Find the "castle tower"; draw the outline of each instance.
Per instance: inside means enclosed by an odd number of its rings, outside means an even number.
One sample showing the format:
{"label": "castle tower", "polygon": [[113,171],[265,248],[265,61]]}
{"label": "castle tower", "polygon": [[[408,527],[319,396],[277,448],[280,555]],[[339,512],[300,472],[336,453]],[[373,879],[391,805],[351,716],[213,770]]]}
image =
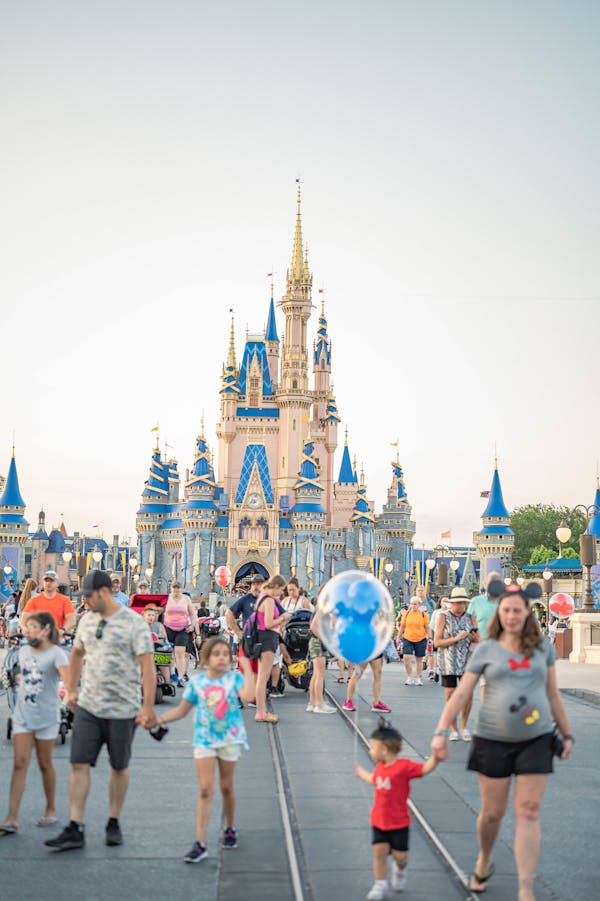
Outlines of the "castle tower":
{"label": "castle tower", "polygon": [[229,346],[227,361],[222,370],[220,394],[221,400],[221,419],[217,426],[217,435],[219,439],[218,460],[219,471],[218,476],[219,484],[223,485],[225,494],[229,496],[233,494],[233,478],[231,454],[231,445],[236,435],[236,424],[237,408],[240,394],[239,381],[239,374],[236,362],[234,318],[232,314],[231,320]]}
{"label": "castle tower", "polygon": [[294,532],[292,555],[292,570],[302,585],[306,585],[310,591],[317,588],[324,579],[324,553],[322,529],[326,519],[326,512],[321,501],[323,490],[319,477],[318,465],[316,460],[314,443],[310,435],[304,442],[301,466],[294,487],[296,501],[290,512],[289,518]]}
{"label": "castle tower", "polygon": [[348,527],[355,505],[357,485],[357,476],[351,461],[348,444],[348,431],[346,427],[345,436],[345,442],[341,464],[337,481],[333,487],[334,493],[332,511],[332,525],[339,528],[344,528]]}
{"label": "castle tower", "polygon": [[374,526],[375,518],[371,509],[371,505],[367,499],[367,490],[365,482],[364,469],[361,469],[360,482],[356,491],[354,507],[350,519],[354,527],[356,537],[357,553],[355,560],[356,566],[360,569],[365,569],[376,551],[374,536]]}
{"label": "castle tower", "polygon": [[159,447],[159,440],[157,431],[156,444],[152,454],[148,478],[145,483],[142,495],[142,502],[136,517],[136,525],[139,538],[139,560],[142,577],[146,579],[145,570],[150,567],[153,571],[151,578],[152,587],[156,585],[158,578],[165,578],[157,569],[158,556],[157,551],[156,534],[169,514],[170,500],[170,491],[169,476],[171,475],[168,464],[162,460]]}
{"label": "castle tower", "polygon": [[308,383],[307,325],[312,309],[312,276],[309,270],[307,255],[303,255],[300,185],[298,186],[296,223],[291,264],[287,274],[286,292],[281,301],[281,306],[285,316],[285,331],[281,353],[281,370],[277,400],[280,418],[278,473],[277,480],[279,495],[290,495],[299,469],[302,443],[307,431],[312,395]]}
{"label": "castle tower", "polygon": [[417,525],[411,520],[412,508],[408,499],[398,450],[396,460],[391,463],[393,475],[386,504],[384,504],[381,515],[377,518],[376,533],[378,555],[384,558],[389,557],[394,564],[394,570],[388,575],[392,582],[391,591],[405,590],[404,571],[410,571],[410,551]]}
{"label": "castle tower", "polygon": [[202,419],[201,432],[197,439],[193,467],[185,487],[185,500],[181,503],[184,534],[174,551],[181,549],[181,569],[182,579],[190,592],[206,594],[210,591],[210,581],[215,568],[215,548],[214,529],[218,514],[215,501],[216,483],[210,452],[204,433],[204,422]]}
{"label": "castle tower", "polygon": [[45,528],[45,512],[41,510],[38,516],[38,522],[37,529],[31,537],[31,565],[30,569],[31,575],[36,581],[39,586],[45,569],[45,552],[48,542],[48,534]]}
{"label": "castle tower", "polygon": [[[14,446],[8,472],[0,499],[0,556],[2,557],[0,594],[7,598],[17,586],[24,574],[24,545],[28,538],[28,522],[24,516],[26,506],[20,491]],[[5,574],[4,567],[11,567],[11,572]],[[13,580],[14,588],[9,587],[11,578]]]}
{"label": "castle tower", "polygon": [[590,518],[589,529],[590,534],[594,535],[596,540],[596,564],[600,563],[600,475],[597,475],[597,482],[595,495],[593,504],[597,509],[599,511]]}
{"label": "castle tower", "polygon": [[276,390],[279,376],[279,367],[280,345],[277,331],[273,293],[273,282],[271,282],[271,295],[268,316],[265,331],[265,342],[271,383],[274,391]]}
{"label": "castle tower", "polygon": [[313,360],[314,392],[313,415],[311,430],[316,450],[316,456],[320,469],[321,479],[324,491],[324,504],[327,516],[326,523],[331,525],[333,508],[334,464],[334,457],[337,446],[337,432],[339,417],[331,383],[331,344],[327,330],[327,321],[322,300],[321,314],[319,318],[317,336],[314,347]]}
{"label": "castle tower", "polygon": [[504,501],[496,459],[495,466],[487,505],[482,515],[483,528],[472,536],[480,558],[480,584],[485,587],[487,577],[490,572],[496,572],[503,575],[512,558],[512,554],[514,547],[514,533],[510,528],[510,516]]}

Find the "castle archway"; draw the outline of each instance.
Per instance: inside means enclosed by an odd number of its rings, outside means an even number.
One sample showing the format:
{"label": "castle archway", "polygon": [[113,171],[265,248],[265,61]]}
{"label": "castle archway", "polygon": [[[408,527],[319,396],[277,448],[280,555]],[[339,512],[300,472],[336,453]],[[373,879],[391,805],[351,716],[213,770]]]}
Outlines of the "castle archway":
{"label": "castle archway", "polygon": [[234,574],[233,579],[234,588],[243,583],[249,587],[250,581],[253,575],[259,574],[267,581],[270,577],[270,573],[264,565],[256,561],[249,561],[241,564]]}

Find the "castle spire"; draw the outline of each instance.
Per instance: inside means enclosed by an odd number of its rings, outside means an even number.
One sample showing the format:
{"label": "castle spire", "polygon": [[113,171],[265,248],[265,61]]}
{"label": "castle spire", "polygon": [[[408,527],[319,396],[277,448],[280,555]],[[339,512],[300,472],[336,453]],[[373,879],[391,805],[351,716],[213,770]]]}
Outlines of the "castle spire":
{"label": "castle spire", "polygon": [[233,309],[230,309],[231,314],[230,339],[228,355],[227,366],[234,368],[236,367],[235,342],[235,335],[234,320]]}
{"label": "castle spire", "polygon": [[273,285],[271,285],[271,294],[268,317],[265,333],[265,340],[268,341],[278,342],[279,340],[277,332],[274,303],[273,292]]}
{"label": "castle spire", "polygon": [[510,515],[506,507],[503,497],[501,485],[497,465],[497,457],[495,457],[495,467],[487,506],[482,515],[484,519],[489,517],[510,519]]}
{"label": "castle spire", "polygon": [[302,282],[305,274],[305,263],[303,253],[302,222],[301,221],[301,192],[300,179],[297,179],[297,212],[291,265],[288,279],[292,282]]}
{"label": "castle spire", "polygon": [[355,469],[352,465],[348,445],[348,431],[346,426],[346,438],[341,465],[338,478],[338,484],[357,484],[357,479]]}

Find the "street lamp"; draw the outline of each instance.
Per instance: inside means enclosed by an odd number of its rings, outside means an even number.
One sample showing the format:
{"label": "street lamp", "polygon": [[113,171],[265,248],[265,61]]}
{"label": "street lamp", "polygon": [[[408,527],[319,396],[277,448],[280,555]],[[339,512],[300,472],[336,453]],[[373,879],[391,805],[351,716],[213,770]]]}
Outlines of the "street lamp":
{"label": "street lamp", "polygon": [[[596,561],[596,541],[595,536],[590,534],[589,530],[590,520],[592,516],[600,514],[600,509],[596,504],[588,505],[578,504],[572,509],[571,514],[582,510],[586,519],[586,531],[579,536],[581,566],[586,568],[586,574],[585,597],[582,610],[587,613],[595,613],[592,590],[591,570]],[[568,542],[571,537],[572,531],[563,519],[555,533],[558,540],[561,544]]]}
{"label": "street lamp", "polygon": [[62,557],[63,561],[67,566],[69,569],[69,565],[73,557],[73,554],[69,551],[65,551],[62,553]]}
{"label": "street lamp", "polygon": [[151,583],[153,572],[153,568],[150,566],[148,566],[145,571],[145,574],[147,578],[149,583],[149,587],[151,587]]}
{"label": "street lamp", "polygon": [[4,566],[3,570],[6,575],[10,575],[12,572],[12,567],[8,564]]}
{"label": "street lamp", "polygon": [[92,553],[92,560],[97,564],[98,564],[102,561],[103,555],[101,551],[97,548],[97,545]]}

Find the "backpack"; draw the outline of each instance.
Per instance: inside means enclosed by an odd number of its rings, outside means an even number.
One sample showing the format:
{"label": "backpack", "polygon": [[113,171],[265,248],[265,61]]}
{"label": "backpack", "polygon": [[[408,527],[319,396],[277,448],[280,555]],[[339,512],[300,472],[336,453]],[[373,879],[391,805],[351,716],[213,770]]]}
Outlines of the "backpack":
{"label": "backpack", "polygon": [[249,618],[244,627],[241,640],[242,649],[245,656],[251,660],[256,660],[261,656],[262,650],[262,644],[259,640],[258,632],[259,632],[257,613],[266,596],[259,601],[255,611]]}

